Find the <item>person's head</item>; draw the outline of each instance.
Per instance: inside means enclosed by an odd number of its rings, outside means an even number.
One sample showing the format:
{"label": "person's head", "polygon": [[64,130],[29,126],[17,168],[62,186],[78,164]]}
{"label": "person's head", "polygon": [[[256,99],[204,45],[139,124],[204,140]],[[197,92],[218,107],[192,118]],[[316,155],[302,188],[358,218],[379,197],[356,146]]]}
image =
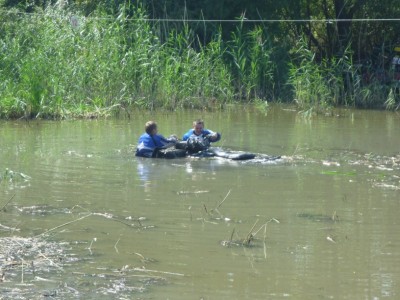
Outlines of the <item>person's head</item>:
{"label": "person's head", "polygon": [[201,134],[203,129],[204,129],[204,121],[200,119],[193,121],[193,126],[194,132],[196,135],[200,135]]}
{"label": "person's head", "polygon": [[147,123],[146,121],[145,128],[145,132],[150,135],[153,135],[157,133],[157,123],[154,121],[148,121]]}

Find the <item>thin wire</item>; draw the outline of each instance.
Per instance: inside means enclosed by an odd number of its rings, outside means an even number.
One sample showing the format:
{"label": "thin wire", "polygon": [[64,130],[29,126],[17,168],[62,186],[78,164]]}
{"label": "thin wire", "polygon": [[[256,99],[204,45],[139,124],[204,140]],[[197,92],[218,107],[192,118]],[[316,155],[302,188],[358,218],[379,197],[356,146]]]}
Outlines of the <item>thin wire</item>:
{"label": "thin wire", "polygon": [[[224,19],[226,20],[218,19],[179,19],[157,18],[159,19],[151,18],[128,18],[124,21],[137,21],[160,22],[196,22],[219,23],[324,23],[347,22],[396,22],[400,21],[400,18],[388,18],[370,19],[366,18],[348,19],[282,19],[264,19],[254,20],[243,18],[245,19]],[[1,10],[0,8],[0,12],[5,13],[27,15],[33,15],[31,13]],[[89,19],[101,19],[112,20],[116,18],[108,17],[83,17]]]}
{"label": "thin wire", "polygon": [[395,18],[391,19],[302,19],[292,20],[288,19],[282,20],[274,19],[264,20],[266,19],[258,20],[241,19],[233,20],[229,20],[207,19],[151,19],[128,19],[131,20],[142,20],[156,22],[216,22],[230,22],[235,23],[233,22],[242,23],[240,22],[249,23],[280,23],[278,22],[287,23],[298,23],[315,22],[313,23],[319,22],[323,23],[346,22],[364,22],[368,21],[377,22],[387,22],[385,21],[391,22],[400,21],[400,18]]}

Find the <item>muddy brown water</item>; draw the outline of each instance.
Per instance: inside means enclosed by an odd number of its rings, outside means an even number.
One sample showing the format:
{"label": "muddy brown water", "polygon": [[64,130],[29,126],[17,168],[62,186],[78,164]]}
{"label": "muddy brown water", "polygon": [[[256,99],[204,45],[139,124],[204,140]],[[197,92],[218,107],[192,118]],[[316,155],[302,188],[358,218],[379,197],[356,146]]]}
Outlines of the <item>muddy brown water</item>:
{"label": "muddy brown water", "polygon": [[[58,299],[315,299],[398,299],[400,295],[400,137],[400,116],[396,113],[381,111],[341,110],[332,115],[307,119],[290,109],[276,106],[265,114],[249,108],[231,109],[221,112],[133,113],[131,118],[85,121],[1,121],[0,126],[0,208],[0,238],[39,238],[60,245],[60,257],[46,257],[42,250],[22,264],[22,247],[17,251],[0,254],[1,271],[4,276],[0,285],[0,299],[52,297]],[[148,118],[158,121],[160,133],[182,135],[199,116],[205,119],[206,127],[222,132],[222,139],[217,145],[225,149],[258,153],[258,158],[250,161],[233,161],[221,159],[141,159],[134,156],[136,142]],[[39,259],[48,265],[47,270],[33,271],[29,263]],[[274,161],[263,160],[261,154],[281,155],[282,159]]]}

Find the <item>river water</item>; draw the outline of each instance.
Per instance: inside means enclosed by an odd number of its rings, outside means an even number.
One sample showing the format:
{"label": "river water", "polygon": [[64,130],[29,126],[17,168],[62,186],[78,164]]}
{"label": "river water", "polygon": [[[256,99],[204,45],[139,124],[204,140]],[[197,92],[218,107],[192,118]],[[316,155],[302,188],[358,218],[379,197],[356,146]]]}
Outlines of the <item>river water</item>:
{"label": "river water", "polygon": [[[382,111],[340,110],[331,115],[307,118],[288,108],[274,105],[266,114],[248,107],[227,109],[221,112],[137,112],[120,119],[72,121],[4,121],[0,123],[0,236],[3,242],[12,238],[35,238],[31,243],[48,242],[59,247],[60,258],[40,253],[40,261],[47,264],[47,270],[33,271],[34,264],[38,264],[38,256],[21,258],[20,249],[0,254],[1,270],[3,277],[0,289],[2,299],[42,299],[45,295],[57,299],[346,299],[400,299],[400,161],[399,114]],[[134,153],[137,140],[147,120],[153,119],[158,122],[160,133],[182,135],[196,118],[204,118],[207,128],[222,132],[222,140],[215,145],[227,150],[252,152],[258,154],[255,160],[244,161],[210,158],[187,158],[170,160],[135,158]],[[263,155],[280,155],[281,159],[267,160]]]}

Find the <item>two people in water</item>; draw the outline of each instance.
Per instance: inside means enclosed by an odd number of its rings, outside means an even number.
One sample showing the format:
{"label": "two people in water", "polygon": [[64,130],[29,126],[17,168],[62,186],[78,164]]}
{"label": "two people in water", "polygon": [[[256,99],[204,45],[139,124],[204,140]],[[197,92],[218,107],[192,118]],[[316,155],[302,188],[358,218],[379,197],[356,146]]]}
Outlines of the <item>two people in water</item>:
{"label": "two people in water", "polygon": [[188,153],[191,154],[199,152],[207,149],[211,142],[218,142],[221,138],[221,134],[204,128],[204,121],[200,119],[193,121],[193,127],[184,134],[181,143],[175,135],[172,135],[167,138],[158,133],[157,123],[153,121],[146,122],[145,127],[145,132],[139,138],[135,156],[146,157],[168,158],[183,157]]}

